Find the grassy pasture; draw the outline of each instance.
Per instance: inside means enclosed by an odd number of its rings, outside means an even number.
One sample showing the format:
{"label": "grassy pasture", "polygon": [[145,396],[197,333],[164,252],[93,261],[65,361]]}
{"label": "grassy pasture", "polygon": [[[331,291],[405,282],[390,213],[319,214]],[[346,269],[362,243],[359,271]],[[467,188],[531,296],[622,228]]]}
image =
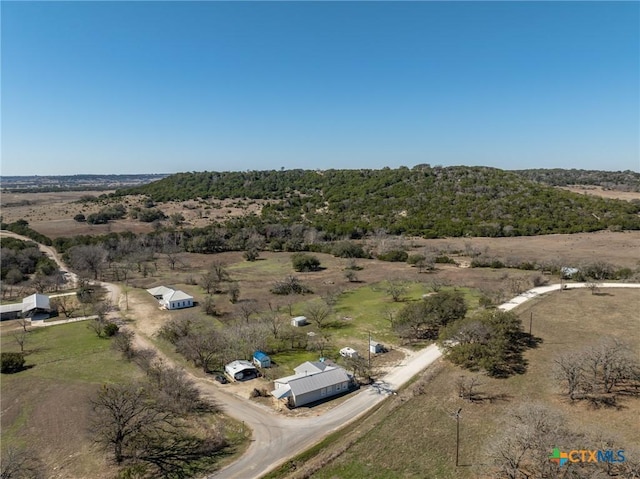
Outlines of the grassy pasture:
{"label": "grassy pasture", "polygon": [[[88,400],[100,384],[122,382],[140,375],[136,367],[120,358],[120,354],[110,349],[111,340],[99,338],[82,322],[30,330],[25,347],[27,370],[11,375],[2,375],[1,407],[2,447],[28,447],[42,458],[50,477],[110,477],[113,473],[109,466],[105,466],[105,456],[89,441],[88,414]],[[12,334],[5,334],[0,339],[1,351],[20,351]]]}
{"label": "grassy pasture", "polygon": [[[421,379],[392,399],[382,408],[323,448],[316,457],[298,464],[298,474],[301,467],[322,466],[312,477],[317,479],[380,478],[456,478],[491,477],[486,465],[486,445],[501,431],[504,414],[521,404],[532,401],[541,402],[563,414],[566,419],[565,425],[573,430],[589,433],[599,431],[626,449],[639,448],[640,426],[637,419],[640,414],[640,399],[622,398],[618,409],[609,408],[593,409],[584,404],[572,404],[560,394],[561,390],[552,373],[553,360],[559,354],[591,344],[604,336],[613,336],[628,343],[640,355],[640,290],[609,289],[601,295],[593,295],[587,290],[572,290],[553,293],[525,304],[517,310],[526,329],[533,311],[533,334],[541,338],[542,344],[524,353],[529,367],[525,374],[505,379],[494,379],[480,375],[481,386],[477,389],[488,399],[471,403],[458,397],[455,381],[461,375],[474,375],[443,361],[426,371]],[[462,418],[460,422],[460,467],[455,468],[455,420],[451,414],[462,407]],[[424,393],[416,392],[420,383],[424,383]],[[285,473],[269,477],[289,477]],[[339,456],[333,460],[328,459],[333,453]]]}

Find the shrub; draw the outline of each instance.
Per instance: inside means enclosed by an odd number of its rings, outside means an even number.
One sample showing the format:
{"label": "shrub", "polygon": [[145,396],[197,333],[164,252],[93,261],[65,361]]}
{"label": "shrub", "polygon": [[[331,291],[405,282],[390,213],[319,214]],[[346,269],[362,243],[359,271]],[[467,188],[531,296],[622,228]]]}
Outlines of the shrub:
{"label": "shrub", "polygon": [[395,262],[406,262],[408,258],[408,252],[401,250],[390,250],[390,251],[378,255],[377,258],[382,261]]}
{"label": "shrub", "polygon": [[450,257],[446,255],[439,255],[435,257],[434,261],[435,263],[444,264],[456,264],[455,260],[454,260]]}
{"label": "shrub", "polygon": [[255,248],[248,248],[243,254],[243,256],[247,261],[252,262],[257,260],[259,256],[259,251]]}
{"label": "shrub", "polygon": [[301,294],[312,293],[312,290],[302,283],[294,276],[289,276],[283,280],[275,283],[271,290],[273,294],[281,295],[296,294]]}
{"label": "shrub", "polygon": [[85,222],[86,220],[85,215],[83,214],[76,214],[73,219],[77,222]]}
{"label": "shrub", "polygon": [[294,270],[298,272],[307,272],[316,271],[320,269],[320,260],[316,256],[308,254],[302,253],[292,254],[292,262]]}
{"label": "shrub", "polygon": [[361,245],[347,241],[344,241],[337,243],[333,246],[332,251],[333,255],[337,257],[350,258],[366,258],[367,256],[364,250]]}
{"label": "shrub", "polygon": [[9,374],[18,372],[24,369],[25,360],[23,353],[13,352],[2,352],[0,355],[0,372],[5,374]]}
{"label": "shrub", "polygon": [[524,270],[528,270],[530,271],[536,269],[536,267],[535,263],[531,263],[531,262],[526,261],[521,263],[518,266],[519,269]]}
{"label": "shrub", "polygon": [[411,254],[413,255],[409,255],[407,259],[407,263],[411,265],[415,265],[421,262],[422,262],[426,261],[426,257],[424,255],[418,254]]}
{"label": "shrub", "polygon": [[624,280],[632,277],[634,273],[632,269],[628,268],[621,268],[615,272],[615,275],[616,279]]}
{"label": "shrub", "polygon": [[107,337],[111,337],[115,335],[118,331],[120,327],[116,324],[112,322],[108,322],[104,327],[104,335]]}

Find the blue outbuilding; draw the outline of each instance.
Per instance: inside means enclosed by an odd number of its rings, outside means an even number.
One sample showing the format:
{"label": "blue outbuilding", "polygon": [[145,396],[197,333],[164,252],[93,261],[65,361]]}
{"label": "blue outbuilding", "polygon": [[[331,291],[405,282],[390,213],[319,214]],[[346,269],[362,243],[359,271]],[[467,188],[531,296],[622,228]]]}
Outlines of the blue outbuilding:
{"label": "blue outbuilding", "polygon": [[256,351],[253,356],[253,362],[257,367],[264,368],[269,368],[271,365],[271,360],[269,356],[265,353],[261,351]]}

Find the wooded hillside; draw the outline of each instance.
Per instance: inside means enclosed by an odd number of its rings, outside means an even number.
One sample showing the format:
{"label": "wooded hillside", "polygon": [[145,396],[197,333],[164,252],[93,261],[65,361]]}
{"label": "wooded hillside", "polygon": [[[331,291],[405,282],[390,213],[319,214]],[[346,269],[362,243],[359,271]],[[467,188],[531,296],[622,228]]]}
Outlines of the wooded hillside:
{"label": "wooded hillside", "polygon": [[119,190],[114,195],[145,194],[155,201],[186,200],[201,198],[243,198],[272,200],[262,208],[261,217],[252,219],[253,225],[304,223],[332,235],[358,237],[381,228],[392,234],[416,235],[429,238],[448,236],[510,236],[584,232],[606,229],[640,229],[640,204],[586,196],[560,190],[531,181],[515,173],[487,167],[435,167],[420,165],[410,169],[406,168],[374,170],[307,170],[180,173],[144,186]]}

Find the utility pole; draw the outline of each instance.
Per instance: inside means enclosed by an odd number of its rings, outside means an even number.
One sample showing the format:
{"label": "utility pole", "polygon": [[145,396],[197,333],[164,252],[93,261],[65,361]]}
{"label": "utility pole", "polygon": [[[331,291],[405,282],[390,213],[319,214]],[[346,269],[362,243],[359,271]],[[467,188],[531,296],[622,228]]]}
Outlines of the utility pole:
{"label": "utility pole", "polygon": [[371,333],[369,330],[368,335],[369,335],[368,354],[368,366],[370,369],[371,365]]}
{"label": "utility pole", "polygon": [[459,427],[460,415],[462,408],[459,408],[457,412],[455,413],[456,423],[456,453],[455,466],[458,467],[459,465]]}
{"label": "utility pole", "polygon": [[529,333],[530,337],[532,333],[532,325],[533,315],[533,311],[531,311],[530,316]]}

